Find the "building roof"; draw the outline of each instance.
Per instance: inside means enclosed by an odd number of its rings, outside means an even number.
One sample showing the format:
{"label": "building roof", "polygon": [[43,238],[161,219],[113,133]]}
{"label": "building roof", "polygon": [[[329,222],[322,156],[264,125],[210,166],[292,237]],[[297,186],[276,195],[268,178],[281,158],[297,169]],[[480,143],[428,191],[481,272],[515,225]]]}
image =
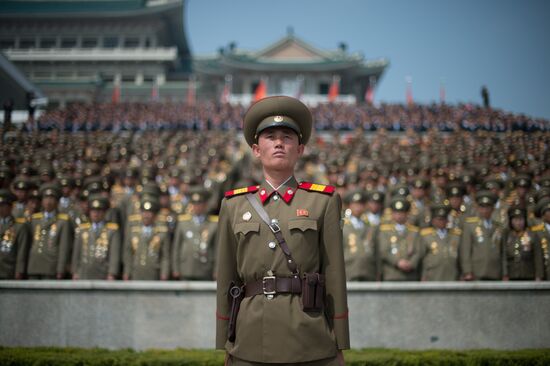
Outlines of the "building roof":
{"label": "building roof", "polygon": [[0,52],[0,102],[4,102],[13,99],[15,109],[26,109],[29,97],[32,93],[33,98],[44,98],[43,92],[27,79],[27,77]]}
{"label": "building roof", "polygon": [[365,60],[363,55],[356,53],[351,54],[342,49],[334,51],[324,51],[317,48],[290,33],[278,41],[259,51],[249,51],[232,48],[225,50],[216,56],[195,58],[194,65],[194,70],[212,74],[222,74],[228,69],[237,69],[262,72],[263,71],[294,71],[298,72],[317,71],[335,72],[348,70],[352,70],[357,74],[365,75],[382,73],[389,63],[386,59],[376,60]]}
{"label": "building roof", "polygon": [[27,21],[45,20],[54,21],[70,21],[76,19],[82,20],[93,19],[102,19],[111,21],[124,20],[131,20],[149,17],[160,17],[167,28],[168,42],[178,47],[178,54],[182,62],[182,69],[189,72],[191,55],[184,28],[184,0],[2,0],[0,4],[0,19]]}

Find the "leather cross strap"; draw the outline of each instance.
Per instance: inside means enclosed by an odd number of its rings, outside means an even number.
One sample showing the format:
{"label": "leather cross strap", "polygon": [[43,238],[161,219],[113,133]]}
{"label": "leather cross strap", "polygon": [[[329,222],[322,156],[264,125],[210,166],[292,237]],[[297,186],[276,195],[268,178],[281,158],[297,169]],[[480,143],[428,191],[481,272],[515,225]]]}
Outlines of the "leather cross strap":
{"label": "leather cross strap", "polygon": [[269,216],[261,204],[253,194],[247,194],[246,197],[247,199],[263,221],[265,222],[273,233],[276,239],[286,258],[287,265],[290,270],[294,275],[298,276],[299,274],[296,263],[292,257],[290,250],[281,232],[280,225],[276,222],[270,220]]}
{"label": "leather cross strap", "polygon": [[288,294],[302,294],[302,280],[298,277],[283,277],[267,276],[262,279],[254,282],[249,283],[244,286],[244,296],[249,297],[261,294],[265,295]]}

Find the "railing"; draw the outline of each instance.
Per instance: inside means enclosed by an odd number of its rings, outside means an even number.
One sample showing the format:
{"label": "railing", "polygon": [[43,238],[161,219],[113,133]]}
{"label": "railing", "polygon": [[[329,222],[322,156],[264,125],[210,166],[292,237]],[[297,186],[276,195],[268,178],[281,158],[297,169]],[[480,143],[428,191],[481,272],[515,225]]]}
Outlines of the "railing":
{"label": "railing", "polygon": [[11,49],[4,51],[11,62],[26,61],[172,61],[176,59],[177,55],[177,47],[166,47],[164,48],[94,48],[89,49],[77,48],[65,49],[61,48],[43,49]]}

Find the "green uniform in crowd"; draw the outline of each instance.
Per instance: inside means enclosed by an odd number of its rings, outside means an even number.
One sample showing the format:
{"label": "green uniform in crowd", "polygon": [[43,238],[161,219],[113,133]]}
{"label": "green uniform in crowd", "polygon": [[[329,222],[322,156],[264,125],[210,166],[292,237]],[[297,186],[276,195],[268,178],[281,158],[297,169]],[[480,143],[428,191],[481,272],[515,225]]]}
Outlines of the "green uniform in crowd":
{"label": "green uniform in crowd", "polygon": [[[346,276],[348,281],[374,281],[378,279],[375,241],[374,235],[376,231],[376,226],[371,225],[363,219],[364,215],[357,213],[358,216],[354,215],[352,209],[347,209],[345,216],[343,229],[344,251],[344,256],[346,268]],[[365,193],[361,191],[355,191],[346,197],[346,201],[351,205],[364,206],[367,198]]]}
{"label": "green uniform in crowd", "polygon": [[124,239],[124,279],[141,280],[164,280],[168,279],[169,273],[170,238],[169,229],[165,222],[155,221],[155,217],[160,208],[158,201],[151,199],[143,199],[141,203],[142,217],[146,211],[152,213],[153,217],[150,222],[131,225]]}
{"label": "green uniform in crowd", "polygon": [[72,226],[69,220],[69,216],[58,212],[56,207],[60,192],[56,185],[48,183],[42,186],[40,191],[43,201],[44,206],[44,199],[51,199],[55,200],[55,206],[53,210],[36,213],[32,215],[30,225],[30,234],[32,238],[30,242],[30,249],[28,252],[28,266],[27,271],[29,278],[43,279],[63,278],[68,272],[74,235]]}
{"label": "green uniform in crowd", "polygon": [[540,243],[542,252],[545,271],[546,280],[550,280],[550,197],[547,197],[540,200],[536,208],[539,217],[541,217],[542,221],[541,223],[531,228],[536,235]]}
{"label": "green uniform in crowd", "polygon": [[0,279],[21,279],[25,272],[25,257],[23,251],[30,239],[27,225],[24,217],[18,218],[14,218],[10,213],[14,197],[8,190],[0,189]]}
{"label": "green uniform in crowd", "polygon": [[[214,274],[215,264],[218,216],[210,215],[206,215],[206,207],[209,195],[205,189],[196,190],[190,194],[191,210],[192,214],[185,214],[179,215],[173,242],[171,256],[173,277],[186,280],[212,280]],[[200,212],[198,212],[198,207],[201,207]]]}
{"label": "green uniform in crowd", "polygon": [[[460,261],[464,278],[468,280],[498,280],[502,279],[502,241],[503,229],[500,223],[492,220],[490,216],[481,217],[481,215],[467,218],[464,224],[460,248]],[[476,196],[476,201],[478,205],[478,210],[488,210],[488,215],[492,214],[491,213],[497,198],[491,191],[481,191]]]}
{"label": "green uniform in crowd", "polygon": [[[428,228],[422,229],[420,233],[421,239],[421,250],[422,264],[421,281],[454,281],[459,279],[459,274],[458,253],[461,235],[461,230],[457,228],[447,229],[448,217],[450,211],[450,207],[440,204],[432,206],[431,210],[432,222],[432,227]],[[442,220],[437,223],[436,220]]]}
{"label": "green uniform in crowd", "polygon": [[[101,211],[101,220],[94,222],[89,222],[80,224],[75,236],[75,243],[73,251],[72,268],[73,278],[77,279],[88,280],[99,279],[97,280],[115,279],[119,274],[121,258],[120,259],[121,236],[118,224],[104,221],[104,217],[109,205],[108,199],[103,197],[91,196],[89,201],[90,211]],[[97,214],[91,212],[91,216]]]}
{"label": "green uniform in crowd", "polygon": [[[309,362],[313,365],[337,365],[337,358],[342,358],[341,349],[349,349],[348,315],[345,270],[342,243],[341,199],[332,186],[297,182],[293,175],[294,165],[310,135],[312,118],[307,107],[292,97],[268,97],[253,105],[246,115],[244,121],[245,136],[255,155],[262,163],[264,175],[275,173],[266,162],[284,165],[284,177],[280,177],[275,187],[266,179],[259,185],[227,192],[221,206],[218,231],[217,300],[217,321],[216,348],[227,350],[230,365],[269,364],[273,363],[286,364]],[[245,296],[242,300],[236,321],[235,339],[228,339],[231,304],[228,293],[233,283],[244,286]],[[292,259],[284,254],[272,230],[262,219],[247,197],[257,201],[270,218],[272,227],[278,227],[288,246]],[[308,295],[311,283],[324,284],[325,297],[319,287],[320,308],[304,310],[302,296]],[[307,289],[300,284],[304,274],[311,274]]]}

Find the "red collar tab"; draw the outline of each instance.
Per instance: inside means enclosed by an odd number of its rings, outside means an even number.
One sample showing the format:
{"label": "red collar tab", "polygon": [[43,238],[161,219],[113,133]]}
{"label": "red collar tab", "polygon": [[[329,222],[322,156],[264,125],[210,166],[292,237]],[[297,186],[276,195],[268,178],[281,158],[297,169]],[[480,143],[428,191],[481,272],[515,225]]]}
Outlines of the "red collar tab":
{"label": "red collar tab", "polygon": [[335,191],[335,187],[334,186],[318,184],[314,183],[306,182],[303,182],[299,183],[298,188],[308,191],[320,192],[323,193],[332,195]]}
{"label": "red collar tab", "polygon": [[262,203],[263,204],[265,204],[268,199],[275,194],[278,194],[282,199],[287,204],[291,202],[295,194],[296,190],[296,188],[288,187],[284,187],[284,191],[282,194],[274,190],[270,192],[270,191],[265,188],[261,188],[259,191],[259,196]]}
{"label": "red collar tab", "polygon": [[236,189],[225,192],[225,196],[226,198],[230,198],[235,196],[240,195],[247,193],[253,193],[258,191],[260,187],[259,185],[255,186],[251,186],[243,188]]}

